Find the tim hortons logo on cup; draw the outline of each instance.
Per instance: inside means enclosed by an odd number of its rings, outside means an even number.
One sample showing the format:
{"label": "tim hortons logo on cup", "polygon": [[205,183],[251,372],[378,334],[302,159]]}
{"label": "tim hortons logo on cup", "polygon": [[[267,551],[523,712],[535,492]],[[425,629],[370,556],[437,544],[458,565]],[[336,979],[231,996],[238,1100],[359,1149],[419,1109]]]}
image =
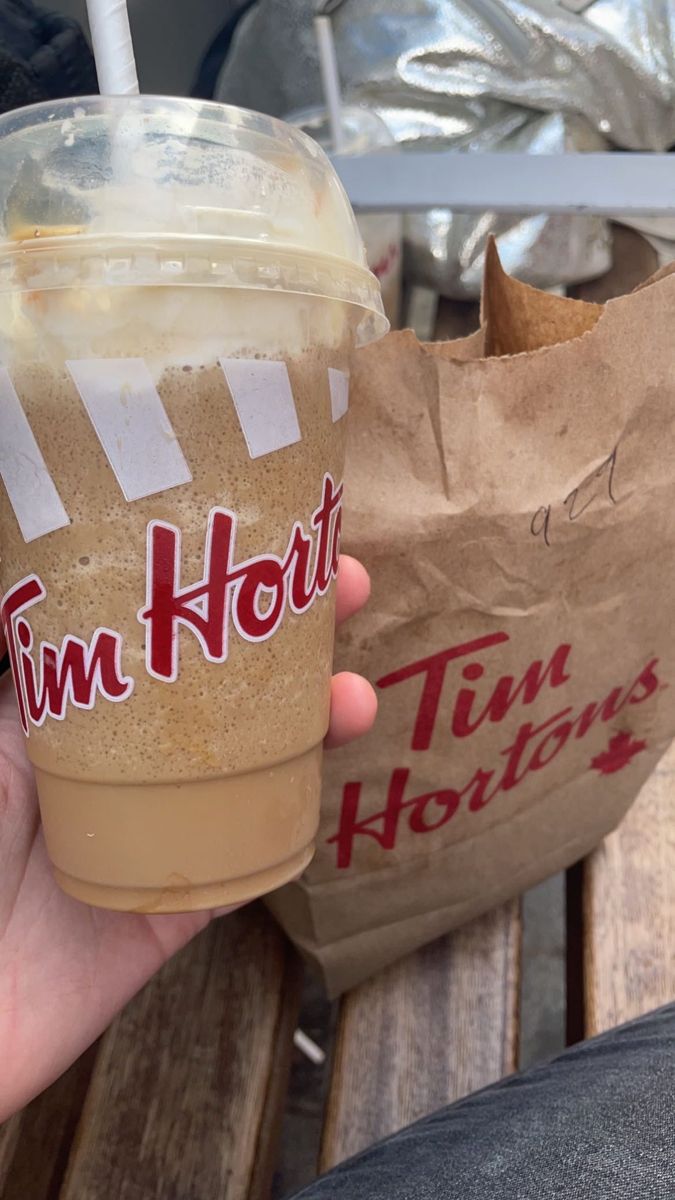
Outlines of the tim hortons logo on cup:
{"label": "tim hortons logo on cup", "polygon": [[[154,520],[147,527],[146,598],[137,618],[146,628],[145,668],[150,675],[168,684],[178,677],[181,628],[195,636],[208,662],[223,663],[227,660],[230,626],[247,642],[261,642],[275,635],[288,608],[298,615],[307,611],[318,597],[326,593],[337,573],[340,546],[342,487],[325,474],[321,502],[312,514],[307,532],[299,520],[293,523],[285,552],[280,556],[270,553],[237,561],[237,514],[219,506],[211,509],[207,521],[203,577],[193,584],[181,580],[181,531],[176,525]],[[58,646],[45,640],[36,645],[28,615],[33,607],[47,599],[47,590],[37,575],[29,575],[8,591],[0,606],[0,614],[14,676],[22,725],[28,735],[30,723],[40,726],[48,715],[62,721],[69,705],[90,710],[99,696],[113,702],[126,701],[133,691],[134,680],[123,672],[124,637],[114,629],[98,628],[88,642],[68,634]]]}
{"label": "tim hortons logo on cup", "polygon": [[[326,592],[336,574],[340,540],[342,487],[325,475],[321,503],[311,516],[309,533],[296,520],[284,555],[263,554],[238,563],[236,556],[236,514],[224,508],[213,507],[207,521],[203,578],[191,585],[181,582],[181,530],[160,520],[149,523],[147,534],[147,594],[138,618],[146,627],[146,670],[159,681],[173,682],[178,674],[180,627],[192,631],[209,661],[220,663],[227,659],[230,624],[244,640],[266,641],[278,628],[288,607],[298,615]],[[192,473],[145,360],[141,358],[73,359],[65,364],[120,490],[129,503],[192,482]],[[127,700],[135,682],[123,671],[123,639],[120,633],[103,627],[94,631],[89,643],[69,635],[58,646],[46,641],[36,644],[27,614],[48,595],[38,575],[27,576],[4,596],[0,610],[16,684],[21,720],[26,733],[49,716],[62,721],[69,705],[90,710],[99,696],[114,702]],[[70,525],[70,520],[7,369],[0,365],[0,476],[22,535],[27,543]],[[254,460],[298,443],[302,436],[286,362],[221,358],[218,364],[224,376],[223,404],[232,402],[249,456]],[[348,411],[349,375],[336,368],[328,368],[325,401],[330,421],[337,423]]]}
{"label": "tim hortons logo on cup", "polygon": [[[648,744],[629,733],[631,707],[644,703],[662,686],[656,671],[659,659],[652,657],[628,682],[613,687],[604,698],[591,700],[577,709],[564,703],[564,687],[572,679],[571,644],[559,644],[546,664],[542,658],[530,662],[520,679],[506,674],[481,687],[479,683],[490,669],[490,651],[511,639],[506,632],[494,632],[401,667],[376,681],[379,689],[405,688],[410,704],[410,751],[421,753],[429,750],[433,740],[447,739],[449,770],[456,772],[457,755],[450,750],[450,741],[468,739],[487,723],[495,725],[495,750],[493,760],[478,767],[467,781],[446,781],[433,791],[411,796],[409,767],[395,766],[388,778],[382,779],[383,798],[363,797],[364,784],[350,780],[343,787],[337,831],[326,840],[336,848],[336,868],[350,868],[355,850],[367,838],[386,852],[394,849],[402,834],[423,835],[445,826],[460,810],[478,814],[498,796],[517,788],[533,773],[544,769],[561,753],[602,725],[607,727],[607,747],[588,759],[587,767],[601,774],[611,774],[628,765]],[[550,692],[555,694],[548,703],[557,710],[543,719],[525,719],[508,745],[499,749],[499,726],[513,710],[531,710],[535,702],[545,703]],[[441,725],[438,718],[441,701],[450,704],[450,723]]]}

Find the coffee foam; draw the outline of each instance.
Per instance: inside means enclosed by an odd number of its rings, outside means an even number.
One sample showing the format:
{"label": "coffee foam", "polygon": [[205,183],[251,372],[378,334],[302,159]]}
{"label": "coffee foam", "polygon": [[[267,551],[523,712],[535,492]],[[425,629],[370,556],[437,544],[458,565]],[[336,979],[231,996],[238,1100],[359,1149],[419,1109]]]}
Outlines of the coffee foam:
{"label": "coffee foam", "polygon": [[8,367],[44,361],[57,367],[69,359],[143,357],[155,382],[172,366],[210,367],[223,357],[268,358],[300,357],[318,343],[328,349],[342,345],[356,319],[356,311],[341,302],[272,291],[190,286],[167,287],[70,289],[0,295],[0,362]]}

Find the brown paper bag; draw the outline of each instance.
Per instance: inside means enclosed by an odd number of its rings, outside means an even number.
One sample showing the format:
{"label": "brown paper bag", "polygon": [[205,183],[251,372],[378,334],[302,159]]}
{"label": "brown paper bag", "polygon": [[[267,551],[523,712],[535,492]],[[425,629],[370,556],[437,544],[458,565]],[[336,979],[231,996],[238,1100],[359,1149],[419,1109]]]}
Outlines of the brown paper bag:
{"label": "brown paper bag", "polygon": [[374,581],[371,602],[340,634],[337,666],[363,672],[375,684],[381,706],[375,729],[361,742],[327,756],[322,822],[316,857],[302,879],[270,897],[270,907],[301,950],[319,966],[331,995],[351,986],[385,965],[579,859],[616,825],[675,733],[675,644],[672,594],[675,571],[675,273],[603,307],[538,293],[505,277],[493,254],[488,267],[481,333],[455,343],[421,345],[411,332],[396,333],[357,354],[352,376],[344,549],[365,561]]}

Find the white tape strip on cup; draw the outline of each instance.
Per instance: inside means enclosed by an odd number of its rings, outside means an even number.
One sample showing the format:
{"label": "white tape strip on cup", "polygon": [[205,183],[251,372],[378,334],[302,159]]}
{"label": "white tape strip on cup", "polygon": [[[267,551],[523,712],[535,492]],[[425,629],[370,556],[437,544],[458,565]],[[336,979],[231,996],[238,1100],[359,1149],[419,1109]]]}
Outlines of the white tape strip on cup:
{"label": "white tape strip on cup", "polygon": [[241,359],[220,358],[219,362],[227,381],[251,458],[257,458],[296,443],[302,439],[287,368],[285,362]]}
{"label": "white tape strip on cup", "polygon": [[20,401],[6,369],[0,366],[0,473],[24,541],[28,543],[46,534],[69,525],[69,518],[29,424]]}
{"label": "white tape strip on cup", "polygon": [[139,358],[69,360],[66,365],[73,379],[111,467],[127,501],[134,501],[192,481],[191,473],[145,361]]}
{"label": "white tape strip on cup", "polygon": [[333,424],[346,415],[349,405],[349,375],[341,370],[333,368],[328,368],[332,415]]}

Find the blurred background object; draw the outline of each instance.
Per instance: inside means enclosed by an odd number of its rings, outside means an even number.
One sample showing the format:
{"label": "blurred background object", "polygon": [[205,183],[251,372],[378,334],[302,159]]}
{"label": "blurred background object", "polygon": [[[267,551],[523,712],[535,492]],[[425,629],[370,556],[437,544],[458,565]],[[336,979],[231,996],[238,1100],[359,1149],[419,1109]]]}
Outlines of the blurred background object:
{"label": "blurred background object", "polygon": [[[667,150],[675,143],[675,51],[672,34],[675,8],[671,0],[598,0],[584,5],[577,0],[345,0],[331,6],[338,59],[345,99],[376,111],[403,149],[553,153],[606,149]],[[455,299],[477,296],[486,236],[495,232],[507,270],[538,286],[568,285],[603,274],[610,266],[611,244],[606,223],[597,218],[549,216],[521,218],[490,213],[476,217],[440,209],[405,218],[406,282],[427,286]],[[321,102],[321,86],[312,22],[315,0],[256,0],[240,18],[215,87],[216,98],[281,115],[303,104]],[[671,232],[659,222],[647,235],[667,238]]]}
{"label": "blurred background object", "polygon": [[[245,0],[127,0],[137,62],[141,90],[149,94],[188,95],[192,93],[200,67],[213,41],[230,19],[248,6]],[[51,0],[51,7],[75,19],[87,30],[86,0]],[[213,82],[224,58],[216,47],[218,65],[213,74]]]}
{"label": "blurred background object", "polygon": [[78,22],[62,14],[37,6],[30,0],[0,0],[0,113],[29,104],[76,94],[86,94],[96,90],[96,74],[92,55]]}
{"label": "blurred background object", "polygon": [[[675,145],[675,0],[340,0],[330,5],[344,100],[376,113],[403,150],[510,151],[544,154],[614,149],[666,151]],[[202,95],[280,115],[323,103],[313,19],[317,0],[128,0],[142,91]],[[601,276],[611,267],[612,241],[606,222],[596,217],[547,215],[520,218],[492,212],[477,216],[438,209],[404,217],[404,277],[407,285],[425,287],[457,300],[477,297],[487,234],[496,233],[503,262],[511,273],[540,287],[568,286]],[[675,256],[675,218],[634,222],[665,262]],[[54,7],[86,24],[84,0],[54,0]]]}

